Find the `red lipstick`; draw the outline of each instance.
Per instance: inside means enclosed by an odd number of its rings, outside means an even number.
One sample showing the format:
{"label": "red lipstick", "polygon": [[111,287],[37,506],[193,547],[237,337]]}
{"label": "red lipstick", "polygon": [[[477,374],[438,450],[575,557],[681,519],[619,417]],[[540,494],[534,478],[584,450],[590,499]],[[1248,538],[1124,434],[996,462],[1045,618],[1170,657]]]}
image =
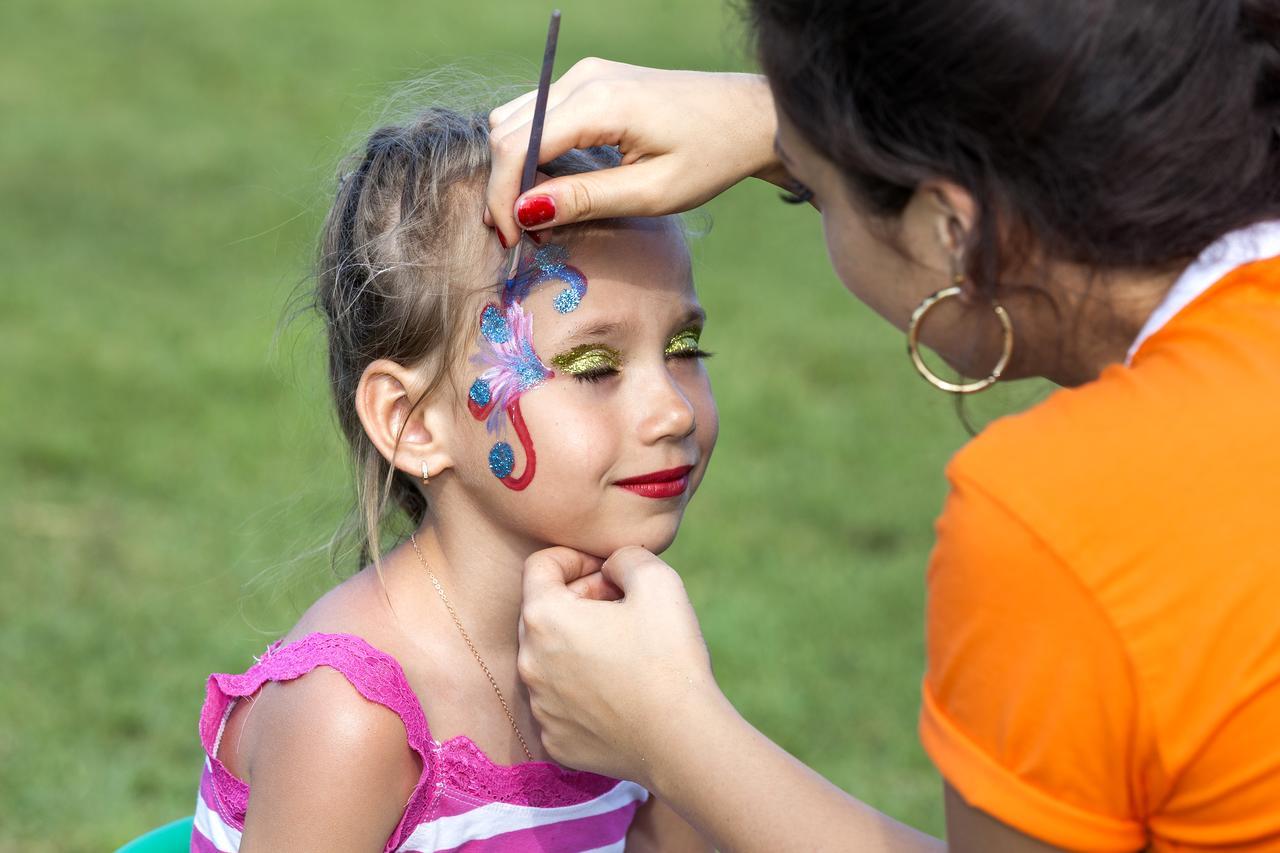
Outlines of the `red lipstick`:
{"label": "red lipstick", "polygon": [[687,490],[689,482],[688,474],[692,469],[692,464],[680,467],[659,471],[644,475],[616,481],[616,485],[641,496],[654,499],[665,499],[677,497]]}

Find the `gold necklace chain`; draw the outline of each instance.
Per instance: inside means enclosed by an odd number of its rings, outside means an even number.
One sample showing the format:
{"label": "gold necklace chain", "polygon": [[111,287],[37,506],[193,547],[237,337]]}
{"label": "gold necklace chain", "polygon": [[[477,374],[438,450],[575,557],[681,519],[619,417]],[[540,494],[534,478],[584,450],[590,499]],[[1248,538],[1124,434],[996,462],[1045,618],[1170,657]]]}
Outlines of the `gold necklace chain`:
{"label": "gold necklace chain", "polygon": [[454,607],[449,600],[441,584],[430,568],[418,545],[415,534],[411,532],[410,538],[414,550],[420,562],[427,573],[431,582],[445,605],[455,625],[489,681],[516,736],[525,754],[531,763],[534,759],[499,686],[462,624]]}

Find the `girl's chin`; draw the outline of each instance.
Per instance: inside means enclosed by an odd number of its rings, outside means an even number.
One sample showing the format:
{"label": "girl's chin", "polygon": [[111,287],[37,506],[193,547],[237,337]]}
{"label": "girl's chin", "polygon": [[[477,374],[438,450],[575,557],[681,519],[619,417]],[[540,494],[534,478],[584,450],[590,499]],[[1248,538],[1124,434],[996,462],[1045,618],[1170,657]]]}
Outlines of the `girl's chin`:
{"label": "girl's chin", "polygon": [[657,525],[637,526],[629,530],[587,539],[579,535],[572,537],[572,541],[559,543],[603,559],[622,548],[632,546],[640,546],[656,554],[660,554],[669,548],[675,540],[679,524]]}

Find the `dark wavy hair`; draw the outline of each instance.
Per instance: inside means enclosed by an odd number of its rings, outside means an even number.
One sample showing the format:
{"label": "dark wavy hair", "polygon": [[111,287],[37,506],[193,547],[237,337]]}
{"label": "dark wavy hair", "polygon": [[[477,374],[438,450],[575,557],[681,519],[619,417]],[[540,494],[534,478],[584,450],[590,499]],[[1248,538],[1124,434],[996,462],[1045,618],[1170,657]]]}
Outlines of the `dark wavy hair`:
{"label": "dark wavy hair", "polygon": [[971,193],[979,205],[979,222],[968,237],[967,263],[973,279],[992,294],[1000,277],[1035,247],[1047,257],[1097,268],[1170,268],[1191,259],[1223,232],[1280,214],[1280,0],[747,0],[759,57],[781,109],[807,141],[842,170],[857,199],[873,214],[890,218],[899,214],[922,180],[950,179]]}

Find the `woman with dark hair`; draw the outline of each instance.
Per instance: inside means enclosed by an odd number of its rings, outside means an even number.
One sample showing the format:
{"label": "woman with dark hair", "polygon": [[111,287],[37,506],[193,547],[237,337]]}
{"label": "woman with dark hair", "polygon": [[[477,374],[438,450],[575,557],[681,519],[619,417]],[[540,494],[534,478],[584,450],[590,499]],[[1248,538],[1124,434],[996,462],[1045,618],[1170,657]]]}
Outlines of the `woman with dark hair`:
{"label": "woman with dark hair", "polygon": [[[949,845],[962,850],[1280,850],[1280,551],[1273,518],[1280,505],[1280,0],[862,0],[751,0],[750,13],[765,76],[656,71],[594,60],[581,61],[552,88],[541,159],[586,145],[618,145],[622,167],[550,180],[518,198],[515,191],[532,106],[528,95],[494,112],[487,220],[504,236],[597,217],[663,214],[695,206],[749,175],[772,181],[819,208],[831,259],[847,288],[906,334],[910,355],[928,381],[954,394],[978,391],[1001,379],[1044,376],[1065,387],[1039,405],[993,424],[954,457],[928,574],[927,657],[919,733],[944,778]],[[695,618],[676,572],[638,547],[600,559],[563,548],[535,554],[526,567],[520,666],[547,749],[565,764],[642,782],[725,850],[924,850],[941,845],[837,790],[740,719],[715,685]],[[918,357],[923,343],[972,381],[945,382]]]}

